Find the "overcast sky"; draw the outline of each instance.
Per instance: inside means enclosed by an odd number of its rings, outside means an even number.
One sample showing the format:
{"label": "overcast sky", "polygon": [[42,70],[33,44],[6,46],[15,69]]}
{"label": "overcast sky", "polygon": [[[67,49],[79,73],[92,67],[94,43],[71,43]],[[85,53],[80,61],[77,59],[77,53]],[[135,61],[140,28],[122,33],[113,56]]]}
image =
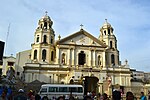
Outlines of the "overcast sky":
{"label": "overcast sky", "polygon": [[[12,54],[16,57],[16,53],[26,50],[31,49],[31,43],[33,43],[35,30],[37,27],[38,21],[41,17],[45,15],[45,11],[47,11],[54,24],[52,25],[56,35],[55,40],[58,36],[60,34],[62,38],[80,30],[80,24],[84,24],[83,29],[90,33],[94,36],[98,38],[100,34],[99,30],[105,21],[106,18],[114,29],[114,34],[116,35],[118,44],[118,49],[120,52],[120,59],[123,65],[126,58],[127,59],[130,67],[140,71],[150,72],[150,14],[150,4],[149,0],[2,0],[0,4],[0,40],[7,42],[5,46],[5,51],[4,56],[8,56]],[[10,29],[8,27],[10,23]],[[9,35],[7,33],[9,29]]]}

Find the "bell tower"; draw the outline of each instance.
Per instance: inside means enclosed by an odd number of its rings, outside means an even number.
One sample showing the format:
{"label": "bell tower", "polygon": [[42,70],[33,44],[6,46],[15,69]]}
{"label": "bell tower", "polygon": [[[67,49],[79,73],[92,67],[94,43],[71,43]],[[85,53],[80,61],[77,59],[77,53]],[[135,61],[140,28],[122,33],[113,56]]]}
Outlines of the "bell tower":
{"label": "bell tower", "polygon": [[103,25],[100,29],[100,35],[99,37],[100,41],[101,41],[108,46],[106,50],[106,56],[105,54],[106,58],[105,56],[106,60],[106,65],[107,67],[118,66],[119,64],[119,52],[117,48],[117,41],[116,37],[113,32],[114,30],[111,25],[111,23],[110,25],[107,21],[107,19],[105,19],[105,23]]}
{"label": "bell tower", "polygon": [[47,15],[47,11],[45,15],[46,16],[44,16],[39,20],[37,29],[36,30],[34,36],[34,42],[35,43],[31,44],[32,48],[31,55],[31,60],[36,63],[44,62],[52,64],[50,63],[54,63],[54,59],[55,55],[54,57],[55,51],[54,43],[55,41],[55,36],[54,31],[52,27],[53,23],[49,16]]}

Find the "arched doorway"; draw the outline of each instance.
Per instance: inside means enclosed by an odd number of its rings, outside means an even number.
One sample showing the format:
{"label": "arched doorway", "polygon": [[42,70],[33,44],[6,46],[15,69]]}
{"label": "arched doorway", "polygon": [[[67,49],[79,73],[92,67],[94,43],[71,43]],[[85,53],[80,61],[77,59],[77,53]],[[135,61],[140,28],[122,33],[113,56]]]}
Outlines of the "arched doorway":
{"label": "arched doorway", "polygon": [[85,96],[88,92],[95,92],[97,95],[98,89],[97,84],[99,80],[97,77],[91,76],[85,76],[84,79],[84,92]]}

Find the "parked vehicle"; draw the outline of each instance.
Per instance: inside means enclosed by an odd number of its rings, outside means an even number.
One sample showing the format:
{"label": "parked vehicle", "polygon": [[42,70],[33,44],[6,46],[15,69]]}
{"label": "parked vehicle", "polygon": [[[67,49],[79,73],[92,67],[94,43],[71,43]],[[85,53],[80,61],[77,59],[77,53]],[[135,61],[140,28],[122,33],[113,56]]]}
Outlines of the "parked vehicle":
{"label": "parked vehicle", "polygon": [[74,97],[74,98],[83,99],[84,97],[84,89],[82,85],[74,85],[76,84],[72,85],[58,84],[44,84],[43,86],[42,84],[40,91],[39,90],[39,95],[42,97],[46,96],[50,99],[57,98],[61,96],[65,96],[65,99],[69,99],[70,95]]}

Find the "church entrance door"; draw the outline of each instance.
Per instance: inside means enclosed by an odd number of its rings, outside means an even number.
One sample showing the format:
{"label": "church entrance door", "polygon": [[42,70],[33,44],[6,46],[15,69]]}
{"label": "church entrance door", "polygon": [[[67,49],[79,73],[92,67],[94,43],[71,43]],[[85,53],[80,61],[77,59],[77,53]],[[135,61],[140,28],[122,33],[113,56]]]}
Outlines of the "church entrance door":
{"label": "church entrance door", "polygon": [[84,79],[85,77],[84,84],[84,94],[86,95],[88,92],[95,93],[97,94],[98,90],[97,84],[99,80],[97,77],[91,76],[85,76]]}

